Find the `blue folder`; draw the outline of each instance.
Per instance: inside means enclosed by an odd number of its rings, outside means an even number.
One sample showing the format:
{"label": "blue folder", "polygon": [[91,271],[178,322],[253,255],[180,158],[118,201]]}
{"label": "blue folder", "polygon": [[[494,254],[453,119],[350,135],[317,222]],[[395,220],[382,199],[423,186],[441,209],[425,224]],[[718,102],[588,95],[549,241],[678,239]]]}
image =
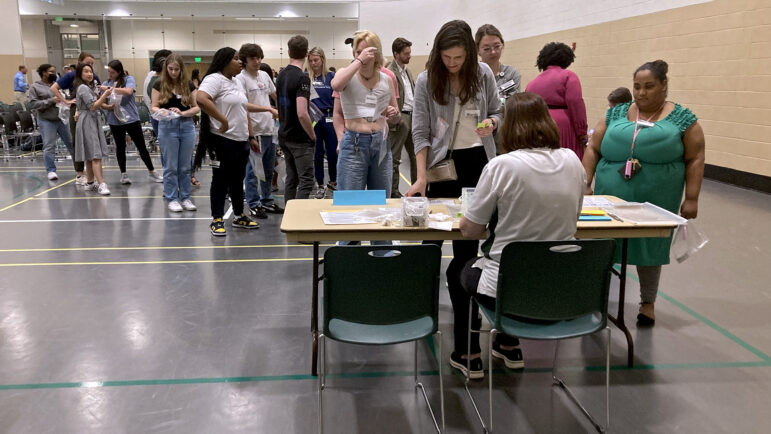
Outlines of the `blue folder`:
{"label": "blue folder", "polygon": [[611,221],[612,219],[608,216],[593,216],[581,215],[578,220],[581,221]]}
{"label": "blue folder", "polygon": [[344,205],[348,206],[353,205],[386,205],[386,190],[344,190],[342,191],[334,191],[333,198],[333,205]]}

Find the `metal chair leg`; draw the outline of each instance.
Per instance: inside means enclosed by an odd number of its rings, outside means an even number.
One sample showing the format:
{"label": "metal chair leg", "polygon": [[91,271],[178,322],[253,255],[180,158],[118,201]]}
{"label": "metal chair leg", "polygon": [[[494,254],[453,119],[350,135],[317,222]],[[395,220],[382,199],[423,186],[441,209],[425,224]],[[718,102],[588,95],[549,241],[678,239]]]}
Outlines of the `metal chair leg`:
{"label": "metal chair leg", "polygon": [[320,360],[319,365],[318,385],[319,398],[318,399],[318,429],[319,434],[323,434],[323,394],[325,373],[326,343],[326,339],[324,335],[320,333],[319,338],[322,343],[319,355]]}
{"label": "metal chair leg", "polygon": [[493,429],[493,407],[492,396],[493,386],[492,388],[493,380],[492,353],[493,341],[497,332],[494,328],[490,330],[488,342],[488,359],[489,367],[488,371],[489,375],[488,383],[489,391],[488,401],[489,407],[489,430],[488,432],[492,433]]}
{"label": "metal chair leg", "polygon": [[441,344],[441,332],[437,331],[439,338],[439,347],[440,355],[439,362],[440,370],[439,368],[440,382],[440,402],[441,408],[442,428],[440,429],[436,416],[431,405],[424,386],[421,382],[418,382],[417,375],[417,360],[418,340],[415,341],[415,384],[416,389],[420,389],[426,403],[436,430],[440,434],[444,431],[445,426],[444,413],[444,403],[442,379],[441,377],[442,373],[442,362],[441,353],[442,349]]}
{"label": "metal chair leg", "polygon": [[442,336],[441,331],[437,330],[438,340],[439,366],[440,397],[440,407],[442,423],[442,428],[441,432],[445,432],[446,428],[445,423],[445,403],[444,399],[443,378],[443,355]]}
{"label": "metal chair leg", "polygon": [[472,325],[472,303],[476,303],[475,298],[471,297],[469,306],[468,321],[467,350],[467,372],[465,378],[464,388],[471,402],[483,430],[486,433],[490,432],[487,427],[483,419],[476,403],[469,389],[469,381],[470,365],[471,333],[478,333],[489,332],[491,331],[481,330],[473,330]]}
{"label": "metal chair leg", "polygon": [[555,352],[555,357],[552,373],[554,382],[553,385],[558,386],[564,391],[575,405],[577,405],[582,412],[594,426],[597,431],[601,433],[606,432],[609,426],[609,384],[610,362],[610,331],[609,327],[605,327],[608,332],[606,346],[606,392],[606,426],[600,425],[584,406],[581,403],[562,379],[557,376],[555,371],[557,358],[557,354],[559,346],[559,340]]}

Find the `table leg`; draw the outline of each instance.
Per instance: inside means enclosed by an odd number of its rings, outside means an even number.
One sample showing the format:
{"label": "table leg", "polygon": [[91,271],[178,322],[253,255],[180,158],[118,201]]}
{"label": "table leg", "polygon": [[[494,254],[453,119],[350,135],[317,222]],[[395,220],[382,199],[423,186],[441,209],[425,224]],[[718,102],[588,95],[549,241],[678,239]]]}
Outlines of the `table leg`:
{"label": "table leg", "polygon": [[627,363],[630,368],[634,366],[634,344],[632,336],[625,324],[624,314],[625,300],[625,293],[627,270],[627,261],[628,239],[624,238],[622,241],[622,255],[621,259],[620,270],[618,273],[614,272],[619,278],[619,304],[617,317],[613,317],[612,315],[608,315],[609,320],[619,328],[625,335],[628,346],[628,359]]}
{"label": "table leg", "polygon": [[318,303],[319,281],[319,242],[313,242],[313,269],[312,276],[313,280],[312,287],[312,306],[311,317],[312,347],[312,375],[317,377],[318,347]]}

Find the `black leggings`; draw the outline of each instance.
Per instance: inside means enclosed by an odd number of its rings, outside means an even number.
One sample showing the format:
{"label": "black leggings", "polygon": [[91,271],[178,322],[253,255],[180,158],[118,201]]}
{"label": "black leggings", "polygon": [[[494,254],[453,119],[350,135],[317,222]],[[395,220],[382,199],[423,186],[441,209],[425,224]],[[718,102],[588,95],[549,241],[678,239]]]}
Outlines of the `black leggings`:
{"label": "black leggings", "polygon": [[126,132],[130,136],[135,145],[140,156],[149,171],[154,171],[154,167],[148,151],[146,147],[140,121],[127,124],[115,125],[109,125],[114,140],[116,145],[116,155],[121,173],[126,173]]}
{"label": "black leggings", "polygon": [[[486,295],[476,293],[482,270],[472,267],[478,258],[471,258],[461,268],[459,278],[461,285],[449,290],[454,312],[454,351],[459,354],[468,354],[468,320],[470,297],[474,296],[481,305],[488,309],[495,310],[496,299]],[[520,344],[518,339],[501,333],[496,335],[496,342],[505,346],[515,346]],[[481,324],[478,312],[478,306],[474,302],[472,310],[472,328],[478,331]],[[471,354],[480,353],[479,333],[471,333]]]}
{"label": "black leggings", "polygon": [[240,142],[231,140],[211,133],[211,140],[215,141],[215,153],[220,166],[212,169],[212,181],[210,190],[211,206],[211,213],[213,218],[220,218],[224,216],[225,195],[230,194],[234,217],[240,216],[244,210],[244,190],[243,183],[246,165],[249,157],[249,142]]}

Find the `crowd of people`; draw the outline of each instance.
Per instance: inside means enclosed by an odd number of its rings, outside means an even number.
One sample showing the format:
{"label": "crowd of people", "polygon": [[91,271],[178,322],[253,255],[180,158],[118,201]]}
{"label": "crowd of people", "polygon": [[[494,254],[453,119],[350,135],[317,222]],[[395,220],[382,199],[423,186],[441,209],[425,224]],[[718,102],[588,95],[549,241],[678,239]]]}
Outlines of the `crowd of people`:
{"label": "crowd of people", "polygon": [[[579,76],[569,69],[576,57],[572,47],[556,41],[545,45],[535,60],[541,73],[524,86],[518,69],[501,63],[505,40],[495,25],[482,25],[474,35],[467,22],[456,20],[445,23],[435,37],[424,69],[415,79],[409,68],[412,42],[400,37],[392,42],[392,60],[386,63],[379,35],[362,29],[349,38],[354,60],[336,72],[328,66],[324,51],[299,35],[288,39],[289,64],[274,79],[258,44],[244,44],[238,51],[228,46],[217,51],[205,75],[188,77],[183,57],[164,49],[155,56],[153,69],[145,81],[146,101],[153,114],[161,150],[163,176],[157,175],[140,133],[134,99],[136,83],[117,59],[108,64],[109,81],[101,83],[92,68],[93,57],[84,52],[74,70],[55,80],[55,67],[40,65],[41,80],[29,92],[45,142],[47,170],[54,168],[51,152],[58,136],[73,153],[78,185],[109,195],[100,164],[107,151],[98,110],[105,110],[116,144],[122,183],[131,182],[125,174],[125,134],[132,138],[152,180],[164,182],[164,197],[171,212],[196,211],[190,195],[193,171],[207,160],[212,168],[210,232],[215,236],[226,236],[225,205],[228,196],[233,207],[233,228],[258,229],[255,219],[284,211],[271,194],[277,146],[272,137],[277,119],[278,143],[286,162],[284,201],[322,196],[329,190],[385,189],[387,196],[400,198],[399,169],[404,152],[409,157],[411,186],[403,195],[436,198],[460,197],[462,188],[476,187],[474,199],[459,226],[466,240],[453,241],[453,256],[445,273],[454,311],[455,345],[450,364],[474,379],[484,376],[477,337],[467,350],[469,293],[494,308],[499,259],[506,243],[522,240],[572,240],[584,194],[605,194],[636,202],[650,202],[688,218],[696,218],[704,164],[704,135],[695,115],[689,109],[668,100],[668,65],[662,60],[643,63],[633,74],[633,91],[620,87],[609,94],[606,116],[589,131]],[[668,263],[670,238],[630,240],[628,262],[638,267],[642,302],[637,320],[642,324],[655,323],[654,305],[662,266]],[[492,354],[514,369],[525,366],[518,340],[500,335]],[[55,108],[56,103],[72,105],[74,146]],[[193,118],[201,111],[197,150]],[[328,179],[325,184],[324,156],[328,163]],[[481,247],[475,240],[489,232]],[[59,92],[69,89],[70,100]]]}

